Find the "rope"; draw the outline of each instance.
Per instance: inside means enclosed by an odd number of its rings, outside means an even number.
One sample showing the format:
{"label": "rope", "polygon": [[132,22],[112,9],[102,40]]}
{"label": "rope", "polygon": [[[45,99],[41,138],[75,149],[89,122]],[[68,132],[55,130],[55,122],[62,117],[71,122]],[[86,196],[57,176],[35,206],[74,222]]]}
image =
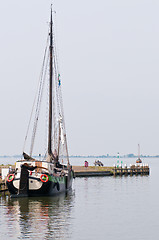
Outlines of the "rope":
{"label": "rope", "polygon": [[28,136],[29,131],[32,118],[35,105],[38,92],[39,87],[38,87],[40,84],[41,79],[43,71],[45,61],[46,55],[47,50],[48,46],[49,37],[47,37],[46,46],[44,53],[44,57],[42,65],[42,69],[40,74],[39,81],[36,92],[35,97],[34,99],[32,108],[29,121],[25,137],[24,141],[23,150],[22,152],[24,152],[24,151],[26,144],[26,143]]}
{"label": "rope", "polygon": [[[53,105],[53,129],[52,140],[53,150],[58,150],[58,143],[60,138],[59,152],[63,150],[64,153],[64,149],[67,157],[67,159],[69,163],[68,154],[67,143],[66,134],[63,104],[62,93],[62,89],[61,84],[59,81],[59,69],[58,60],[57,47],[55,43],[55,28],[53,23],[53,99],[52,97]],[[32,156],[34,145],[39,117],[41,105],[42,98],[44,90],[44,85],[46,78],[48,68],[49,54],[48,41],[49,43],[49,33],[48,36],[43,60],[42,67],[39,79],[38,88],[36,92],[36,95],[34,100],[32,109],[26,134],[24,142],[23,151],[24,153],[24,150],[28,136],[29,131],[31,123],[33,116],[33,112],[35,108],[35,115],[33,124],[33,128],[31,140],[30,152],[30,156]],[[47,100],[46,112],[47,118],[46,126],[48,129],[48,102]],[[62,133],[60,132],[63,132],[64,144],[61,143],[61,137],[58,135]],[[59,131],[59,123],[61,128],[62,130],[63,131]],[[47,152],[46,148],[45,150],[45,154]],[[62,120],[60,123],[60,119]],[[47,143],[47,139],[45,142]],[[58,123],[57,121],[58,118]]]}
{"label": "rope", "polygon": [[[64,153],[64,149],[65,151],[68,163],[69,163],[68,151],[66,135],[65,123],[64,116],[63,102],[62,95],[62,90],[61,83],[59,83],[59,78],[60,76],[59,71],[58,58],[58,54],[57,47],[54,40],[53,45],[54,43],[54,53],[53,51],[54,59],[54,66],[55,84],[55,88],[56,96],[57,106],[58,116],[58,120],[62,119],[62,122],[58,122],[58,123],[62,129],[64,141],[63,149],[60,147],[62,147],[60,143],[59,149],[59,153],[61,149]],[[53,24],[53,30],[54,38],[52,39],[56,39],[57,33],[55,37],[55,29]],[[56,24],[56,33],[57,31],[57,22]],[[55,20],[57,21],[56,17],[56,13],[55,16]],[[57,129],[59,129],[58,127],[57,125]],[[59,139],[59,137],[56,138]],[[58,135],[60,134],[59,132]],[[57,131],[56,132],[57,134]],[[55,139],[55,136],[54,137]],[[61,140],[61,137],[60,138]]]}
{"label": "rope", "polygon": [[[44,61],[43,62],[41,76],[39,90],[38,94],[37,103],[35,114],[35,118],[34,123],[32,136],[31,143],[30,152],[30,156],[32,156],[33,149],[34,145],[35,139],[37,128],[37,122],[38,124],[40,110],[42,97],[43,93],[45,79],[46,77],[47,67],[48,63],[49,55],[47,57],[47,61],[46,59],[47,49],[48,51],[48,46],[46,46],[44,57]],[[46,66],[45,65],[45,59],[46,61]],[[45,66],[45,70],[44,68]]]}

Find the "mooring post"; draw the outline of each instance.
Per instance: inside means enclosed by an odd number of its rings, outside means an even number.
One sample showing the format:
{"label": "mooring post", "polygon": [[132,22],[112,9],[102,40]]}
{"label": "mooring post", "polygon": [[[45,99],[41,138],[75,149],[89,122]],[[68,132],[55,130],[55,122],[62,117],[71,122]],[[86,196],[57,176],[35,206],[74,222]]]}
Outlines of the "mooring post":
{"label": "mooring post", "polygon": [[127,176],[128,175],[128,171],[127,164],[125,164],[125,175]]}
{"label": "mooring post", "polygon": [[115,164],[114,165],[114,168],[113,171],[115,177],[117,174],[117,168]]}
{"label": "mooring post", "polygon": [[138,166],[139,165],[135,164],[135,174],[138,175]]}
{"label": "mooring post", "polygon": [[133,168],[131,164],[130,166],[130,176],[134,175],[133,174]]}
{"label": "mooring post", "polygon": [[121,164],[119,170],[120,175],[121,177],[123,172],[122,169],[123,171],[122,166]]}

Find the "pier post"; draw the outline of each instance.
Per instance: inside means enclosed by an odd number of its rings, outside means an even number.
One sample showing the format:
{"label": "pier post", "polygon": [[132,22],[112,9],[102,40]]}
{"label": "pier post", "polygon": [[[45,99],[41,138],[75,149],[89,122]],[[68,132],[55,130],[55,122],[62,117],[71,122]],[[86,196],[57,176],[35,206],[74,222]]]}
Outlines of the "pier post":
{"label": "pier post", "polygon": [[114,168],[113,171],[115,177],[117,174],[117,169],[116,165],[114,165]]}
{"label": "pier post", "polygon": [[121,177],[123,174],[123,169],[121,164],[120,169],[119,173]]}
{"label": "pier post", "polygon": [[125,174],[127,177],[128,173],[128,169],[126,163],[125,165]]}

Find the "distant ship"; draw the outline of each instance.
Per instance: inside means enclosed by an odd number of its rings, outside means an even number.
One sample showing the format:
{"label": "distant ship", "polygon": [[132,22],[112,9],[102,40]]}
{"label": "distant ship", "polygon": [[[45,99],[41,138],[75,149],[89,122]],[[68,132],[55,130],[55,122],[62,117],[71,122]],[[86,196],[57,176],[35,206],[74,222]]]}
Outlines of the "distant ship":
{"label": "distant ship", "polygon": [[136,163],[142,163],[142,161],[140,157],[140,145],[138,143],[138,160],[137,158]]}
{"label": "distant ship", "polygon": [[[61,84],[60,75],[58,68],[56,51],[55,46],[55,41],[53,29],[53,13],[51,5],[51,18],[49,26],[49,31],[47,45],[45,50],[45,54],[43,64],[43,73],[39,85],[39,91],[37,97],[37,101],[35,119],[32,133],[30,153],[29,155],[23,152],[23,159],[16,161],[15,171],[9,173],[7,179],[7,183],[8,189],[12,197],[21,197],[57,195],[59,193],[68,191],[72,187],[73,173],[72,167],[70,164],[69,160],[65,128],[61,88]],[[34,159],[32,155],[35,137],[39,116],[41,100],[43,88],[43,78],[47,76],[46,69],[49,69],[48,79],[49,91],[49,103],[48,126],[48,131],[47,152],[44,159],[42,161]],[[64,166],[63,159],[67,162]],[[48,59],[46,56],[48,52]]]}

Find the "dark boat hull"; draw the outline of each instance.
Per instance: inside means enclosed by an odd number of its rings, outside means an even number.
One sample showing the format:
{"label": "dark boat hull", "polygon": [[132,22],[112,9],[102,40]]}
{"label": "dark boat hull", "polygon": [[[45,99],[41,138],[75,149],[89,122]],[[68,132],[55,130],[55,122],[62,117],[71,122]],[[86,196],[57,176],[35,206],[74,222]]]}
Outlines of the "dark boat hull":
{"label": "dark boat hull", "polygon": [[[15,187],[13,183],[17,180],[13,180],[12,182],[8,182],[7,180],[7,186],[9,191],[11,195],[11,197],[26,197],[49,196],[55,196],[61,193],[66,192],[71,189],[72,185],[73,175],[72,173],[69,179],[68,176],[64,176],[62,182],[58,181],[58,179],[57,177],[56,179],[57,181],[55,182],[49,180],[48,182],[43,182],[41,187],[38,189],[31,189],[33,190],[28,189],[27,193],[22,194],[24,193],[19,194],[19,192],[18,188]],[[30,176],[29,179],[32,179]],[[39,179],[36,180],[39,181]]]}

